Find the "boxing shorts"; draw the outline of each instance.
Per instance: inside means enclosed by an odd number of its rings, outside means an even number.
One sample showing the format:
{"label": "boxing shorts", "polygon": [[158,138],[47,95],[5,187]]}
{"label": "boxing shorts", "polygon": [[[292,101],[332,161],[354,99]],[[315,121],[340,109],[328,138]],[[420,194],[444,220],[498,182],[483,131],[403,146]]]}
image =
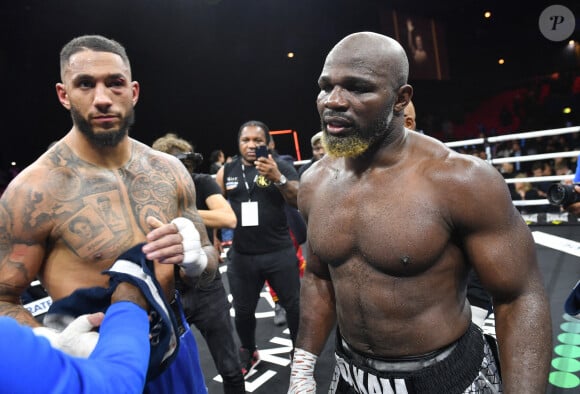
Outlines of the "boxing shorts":
{"label": "boxing shorts", "polygon": [[422,393],[437,394],[470,393],[501,393],[502,389],[500,373],[497,358],[495,339],[484,335],[476,325],[471,323],[465,334],[456,342],[444,348],[419,357],[409,357],[388,359],[373,357],[354,351],[340,335],[337,329],[335,355],[337,363],[328,393],[347,394],[356,393],[391,394]]}

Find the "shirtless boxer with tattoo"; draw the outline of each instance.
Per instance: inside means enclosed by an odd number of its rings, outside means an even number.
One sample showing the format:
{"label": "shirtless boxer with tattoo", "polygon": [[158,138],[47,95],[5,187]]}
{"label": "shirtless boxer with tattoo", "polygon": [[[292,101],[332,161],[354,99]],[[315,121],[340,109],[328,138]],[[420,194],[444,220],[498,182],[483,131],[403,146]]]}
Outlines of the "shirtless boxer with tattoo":
{"label": "shirtless boxer with tattoo", "polygon": [[[178,264],[183,280],[211,279],[217,267],[217,254],[208,239],[205,228],[195,206],[195,189],[190,175],[177,158],[157,151],[129,137],[128,132],[134,120],[134,109],[139,97],[139,83],[132,80],[130,62],[123,47],[115,41],[99,36],[83,36],[74,39],[62,48],[60,60],[62,82],[55,84],[59,102],[71,113],[73,127],[66,135],[12,181],[0,200],[0,230],[3,234],[0,245],[0,314],[10,316],[22,323],[34,327],[40,325],[20,303],[20,295],[37,276],[53,300],[60,300],[79,288],[106,287],[109,278],[102,274],[122,252],[141,242],[146,242],[143,251],[148,259],[156,261],[155,272],[168,300],[174,300],[174,266]],[[192,374],[183,377],[172,374],[172,366],[157,379],[167,380],[155,387],[157,380],[148,386],[152,392],[206,392],[205,382],[190,382]],[[177,358],[173,364],[180,363],[182,353],[187,360],[199,361],[194,338],[185,323]],[[88,223],[85,227],[92,229],[91,238],[84,238],[73,224],[83,216]],[[109,200],[112,214],[104,215],[98,205],[105,198]],[[201,373],[199,366],[192,365],[187,367]],[[179,322],[180,309],[174,308]]]}
{"label": "shirtless boxer with tattoo", "polygon": [[[336,355],[338,365],[329,391],[341,393],[481,393],[486,392],[545,393],[551,353],[551,326],[549,308],[537,262],[531,233],[513,205],[505,183],[497,170],[482,160],[454,152],[435,139],[404,129],[403,111],[412,96],[412,87],[407,84],[408,60],[403,49],[394,39],[378,34],[366,32],[348,35],[328,53],[319,81],[320,91],[317,100],[327,155],[312,166],[302,178],[298,197],[300,210],[308,221],[309,260],[302,283],[300,320],[289,393],[314,393],[316,384],[313,375],[314,365],[335,322],[337,326]],[[467,273],[472,266],[494,302],[499,359],[494,354],[495,342],[485,338],[479,328],[471,322],[470,306],[466,299]]]}

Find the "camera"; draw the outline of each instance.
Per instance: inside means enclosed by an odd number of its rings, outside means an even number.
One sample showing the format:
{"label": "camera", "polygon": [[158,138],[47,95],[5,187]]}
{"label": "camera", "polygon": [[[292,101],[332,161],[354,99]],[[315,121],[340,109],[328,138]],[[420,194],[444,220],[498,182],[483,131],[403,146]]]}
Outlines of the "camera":
{"label": "camera", "polygon": [[580,194],[576,192],[574,188],[577,184],[567,185],[558,183],[550,186],[547,193],[547,198],[551,205],[561,206],[566,207],[576,202],[580,202]]}
{"label": "camera", "polygon": [[193,173],[197,167],[203,162],[203,155],[199,153],[195,152],[189,152],[185,153],[181,153],[174,155]]}

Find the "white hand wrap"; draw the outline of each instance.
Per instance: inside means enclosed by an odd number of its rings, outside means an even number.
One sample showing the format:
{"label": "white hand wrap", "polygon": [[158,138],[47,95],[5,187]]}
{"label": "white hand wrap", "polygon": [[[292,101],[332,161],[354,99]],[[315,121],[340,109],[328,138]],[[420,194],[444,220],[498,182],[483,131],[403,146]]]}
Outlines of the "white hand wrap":
{"label": "white hand wrap", "polygon": [[289,386],[288,394],[316,393],[316,382],[314,378],[314,373],[317,356],[309,352],[297,347],[294,351],[293,361],[291,369],[290,385]]}
{"label": "white hand wrap", "polygon": [[94,349],[98,341],[99,334],[93,330],[94,326],[89,321],[87,315],[82,315],[77,318],[71,323],[61,332],[52,328],[44,327],[37,327],[33,328],[34,335],[46,337],[53,347],[61,350],[66,353],[77,357],[88,358]]}
{"label": "white hand wrap", "polygon": [[207,266],[208,260],[206,255],[201,245],[200,239],[200,235],[192,221],[183,217],[178,217],[171,221],[171,223],[175,224],[179,232],[183,239],[182,243],[184,256],[183,261],[180,266],[188,277],[197,277],[201,275]]}

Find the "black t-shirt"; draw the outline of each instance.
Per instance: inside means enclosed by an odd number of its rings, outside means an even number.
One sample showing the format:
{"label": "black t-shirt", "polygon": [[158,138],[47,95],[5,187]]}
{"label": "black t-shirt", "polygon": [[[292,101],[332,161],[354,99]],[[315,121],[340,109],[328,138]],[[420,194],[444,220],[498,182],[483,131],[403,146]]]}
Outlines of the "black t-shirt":
{"label": "black t-shirt", "polygon": [[[206,203],[207,198],[213,195],[217,194],[221,195],[222,193],[220,186],[216,182],[211,175],[194,173],[193,175],[193,179],[196,190],[196,206],[198,210],[207,210],[209,209]],[[213,230],[207,227],[207,231],[210,241],[213,242]]]}
{"label": "black t-shirt", "polygon": [[[195,173],[192,175],[196,191],[196,205],[197,209],[209,210],[209,209],[206,203],[206,199],[211,196],[217,194],[222,194],[220,186],[216,182],[211,175]],[[206,285],[202,290],[211,290],[222,285],[216,282],[221,280],[221,275],[218,269],[212,282]],[[176,288],[184,295],[189,286],[184,283],[178,275],[176,275]],[[210,241],[213,242],[213,230],[207,227],[207,231]]]}
{"label": "black t-shirt", "polygon": [[[254,166],[242,166],[242,160],[240,157],[224,166],[224,182],[226,193],[226,197],[230,202],[238,220],[234,235],[233,247],[236,252],[243,254],[260,254],[273,252],[285,248],[293,246],[284,209],[285,201],[280,191],[272,182],[258,176],[258,172]],[[242,203],[250,201],[258,202],[258,226],[242,226],[241,207]],[[298,175],[292,164],[282,160],[275,159],[280,172],[290,181],[298,181]]]}

